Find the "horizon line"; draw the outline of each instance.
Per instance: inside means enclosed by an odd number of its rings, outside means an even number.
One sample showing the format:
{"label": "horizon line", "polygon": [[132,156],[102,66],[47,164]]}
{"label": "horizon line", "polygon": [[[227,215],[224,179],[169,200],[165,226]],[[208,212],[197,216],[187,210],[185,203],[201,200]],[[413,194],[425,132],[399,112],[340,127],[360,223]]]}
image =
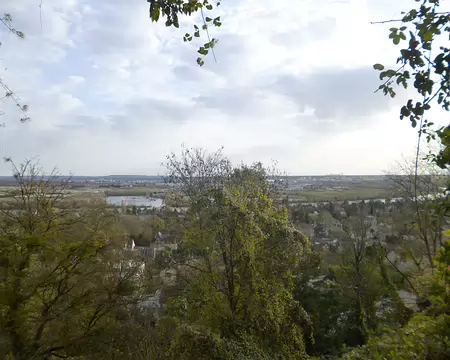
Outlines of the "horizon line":
{"label": "horizon line", "polygon": [[[165,177],[165,175],[155,175],[133,174],[118,174],[96,175],[75,175],[77,174],[68,175],[60,174],[55,177],[83,177],[90,178],[113,177]],[[386,174],[290,174],[286,175],[276,175],[279,177],[318,177],[316,176],[325,177],[340,177],[363,176],[386,176]],[[13,178],[13,175],[0,175],[0,178]],[[44,175],[44,177],[50,175]]]}

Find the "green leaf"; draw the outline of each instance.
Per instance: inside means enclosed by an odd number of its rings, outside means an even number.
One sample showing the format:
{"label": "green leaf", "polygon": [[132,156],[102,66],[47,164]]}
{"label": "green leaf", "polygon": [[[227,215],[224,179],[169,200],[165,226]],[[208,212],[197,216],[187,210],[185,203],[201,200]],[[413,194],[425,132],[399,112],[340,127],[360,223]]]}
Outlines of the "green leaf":
{"label": "green leaf", "polygon": [[391,69],[390,69],[386,71],[386,75],[389,77],[392,77],[396,75],[396,71]]}
{"label": "green leaf", "polygon": [[152,21],[157,22],[159,20],[160,14],[160,9],[158,5],[156,8],[154,8],[152,16]]}
{"label": "green leaf", "polygon": [[373,67],[375,70],[379,70],[380,71],[384,70],[384,66],[382,64],[376,63],[378,64],[374,64]]}
{"label": "green leaf", "polygon": [[432,41],[433,37],[433,33],[430,31],[427,32],[423,34],[422,33],[422,38],[424,42],[427,42]]}
{"label": "green leaf", "polygon": [[201,57],[198,57],[197,59],[197,63],[199,66],[203,66],[204,64],[204,62]]}
{"label": "green leaf", "polygon": [[202,55],[206,55],[208,54],[208,50],[203,46],[199,48],[198,53],[200,53]]}

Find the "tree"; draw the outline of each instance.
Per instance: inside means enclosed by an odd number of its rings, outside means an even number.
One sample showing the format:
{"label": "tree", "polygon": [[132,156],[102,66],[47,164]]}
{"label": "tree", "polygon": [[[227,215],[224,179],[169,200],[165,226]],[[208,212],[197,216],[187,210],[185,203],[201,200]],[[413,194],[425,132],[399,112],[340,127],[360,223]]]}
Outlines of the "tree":
{"label": "tree", "polygon": [[[215,181],[201,181],[202,176],[187,176],[183,174],[194,174],[208,162],[202,157],[196,157],[192,164],[190,154],[185,155],[179,160],[171,160],[169,168],[169,178],[182,189],[187,189],[186,196],[191,196],[190,207],[185,220],[185,233],[181,251],[183,260],[178,263],[179,275],[185,282],[185,288],[180,296],[173,298],[168,313],[181,322],[179,341],[174,341],[179,350],[187,358],[195,358],[199,351],[196,345],[202,339],[207,340],[208,350],[203,348],[202,358],[219,358],[214,353],[228,354],[226,358],[256,358],[249,355],[253,350],[259,352],[258,358],[264,354],[270,358],[304,358],[303,329],[307,322],[307,315],[293,298],[294,275],[309,256],[309,242],[289,224],[287,209],[275,205],[271,196],[271,188],[266,170],[259,164],[230,168],[224,173],[217,166],[206,173],[220,174],[220,178],[215,176],[206,177]],[[218,164],[228,163],[224,158],[218,157]],[[234,349],[229,344],[236,344]]]}
{"label": "tree", "polygon": [[174,153],[167,156],[165,165],[168,171],[165,182],[176,187],[179,193],[188,198],[193,203],[202,199],[208,194],[208,190],[216,188],[221,188],[229,175],[232,169],[230,161],[223,156],[223,147],[211,154],[206,153],[204,149],[197,148],[193,149],[189,149],[183,146],[180,158]]}
{"label": "tree", "polygon": [[[380,79],[385,81],[378,88],[385,94],[395,98],[394,83],[401,85],[406,88],[412,83],[422,101],[415,101],[410,98],[400,111],[400,119],[409,118],[413,128],[418,127],[418,138],[416,160],[416,168],[418,165],[422,135],[426,135],[428,143],[436,139],[439,145],[439,150],[430,152],[429,159],[443,169],[448,169],[450,165],[450,124],[433,131],[434,123],[425,117],[433,104],[438,104],[445,112],[450,110],[450,49],[446,45],[450,37],[450,12],[444,12],[440,11],[441,0],[417,0],[421,5],[410,10],[400,19],[378,22],[382,23],[400,22],[401,27],[391,27],[389,36],[395,45],[404,44],[406,41],[407,46],[400,50],[400,55],[397,60],[399,67],[387,70],[383,64],[375,64],[374,69],[380,71]],[[442,201],[441,210],[446,213],[450,210],[450,203],[446,197]]]}
{"label": "tree", "polygon": [[352,350],[343,357],[347,360],[371,359],[416,360],[426,360],[430,359],[441,360],[448,359],[450,355],[450,318],[449,314],[450,294],[450,242],[447,242],[441,249],[436,259],[437,270],[433,276],[424,278],[425,290],[432,299],[432,305],[424,311],[414,314],[410,321],[403,327],[386,327],[381,335],[372,337],[366,345]]}
{"label": "tree", "polygon": [[300,303],[311,318],[312,328],[312,333],[310,337],[306,339],[306,346],[308,354],[314,356],[328,356],[339,355],[342,347],[346,342],[349,331],[348,326],[348,322],[342,321],[342,316],[348,309],[348,300],[344,298],[327,273],[328,264],[324,263],[323,254],[319,253],[314,253],[312,260],[311,266],[301,272],[296,278],[296,284],[294,292],[294,297]]}
{"label": "tree", "polygon": [[330,269],[336,282],[340,289],[342,295],[350,301],[352,311],[351,320],[354,325],[354,332],[351,346],[365,343],[369,332],[375,328],[375,303],[381,295],[380,285],[382,281],[377,275],[377,265],[372,260],[370,252],[374,250],[369,243],[368,237],[370,225],[363,216],[359,216],[354,219],[348,221],[345,228],[350,238],[344,242],[341,254],[341,264]]}
{"label": "tree", "polygon": [[[427,260],[429,268],[434,269],[434,258],[437,254],[441,246],[444,246],[443,237],[443,233],[448,225],[448,220],[444,212],[438,210],[442,203],[442,199],[439,195],[448,175],[448,171],[440,169],[435,163],[424,162],[424,160],[414,161],[405,160],[405,163],[398,163],[398,169],[395,175],[388,175],[388,179],[395,194],[403,199],[404,206],[403,213],[410,211],[408,215],[411,221],[409,225],[406,224],[407,234],[416,238],[421,242],[421,251]],[[411,251],[409,255],[413,255]]]}
{"label": "tree", "polygon": [[0,211],[0,352],[3,358],[18,360],[25,359],[48,359],[55,356],[63,358],[102,350],[111,341],[102,336],[106,330],[118,326],[117,314],[119,310],[125,310],[127,305],[132,304],[139,267],[122,251],[123,239],[115,231],[116,218],[104,203],[94,203],[80,210],[65,198],[69,181],[58,182],[55,174],[45,177],[38,167],[29,161],[19,167],[13,166],[17,187],[11,191],[12,202],[8,204],[2,203]]}

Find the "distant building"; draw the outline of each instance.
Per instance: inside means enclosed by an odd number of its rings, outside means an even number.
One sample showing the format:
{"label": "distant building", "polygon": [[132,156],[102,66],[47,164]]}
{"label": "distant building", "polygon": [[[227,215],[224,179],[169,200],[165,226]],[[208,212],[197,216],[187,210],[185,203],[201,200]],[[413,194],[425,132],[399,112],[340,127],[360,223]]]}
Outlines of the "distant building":
{"label": "distant building", "polygon": [[129,239],[126,245],[126,249],[137,252],[141,257],[149,259],[155,259],[161,253],[167,250],[173,251],[178,249],[178,243],[173,242],[171,234],[162,234],[159,232],[155,238],[156,241],[148,246],[136,246],[133,239]]}
{"label": "distant building", "polygon": [[125,249],[134,250],[135,248],[135,243],[133,239],[128,239],[125,246]]}
{"label": "distant building", "polygon": [[161,308],[162,308],[160,300],[161,294],[161,290],[157,290],[154,295],[150,295],[140,300],[137,304],[138,309],[143,310],[148,310],[152,311],[157,318],[161,315]]}

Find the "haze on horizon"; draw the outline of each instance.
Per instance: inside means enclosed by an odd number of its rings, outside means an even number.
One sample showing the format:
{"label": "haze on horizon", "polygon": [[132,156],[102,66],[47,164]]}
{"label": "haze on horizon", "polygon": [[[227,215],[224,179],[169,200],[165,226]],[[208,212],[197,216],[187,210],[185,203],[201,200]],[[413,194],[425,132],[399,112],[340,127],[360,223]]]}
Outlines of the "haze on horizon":
{"label": "haze on horizon", "polygon": [[[394,18],[412,5],[410,0],[397,1],[394,8],[389,0],[333,0],[299,1],[297,5],[288,0],[226,0],[218,10],[224,24],[212,34],[220,40],[216,49],[217,63],[210,56],[202,69],[195,62],[198,43],[183,43],[181,36],[185,31],[166,28],[163,23],[152,24],[148,17],[148,3],[143,0],[116,1],[96,0],[45,0],[41,14],[34,0],[4,0],[2,10],[13,15],[14,26],[25,33],[25,40],[19,40],[2,28],[0,33],[3,55],[0,64],[5,70],[4,79],[30,108],[31,123],[21,124],[13,105],[6,107],[3,152],[17,162],[37,156],[47,172],[56,166],[62,174],[88,175],[127,174],[164,174],[161,164],[168,153],[179,151],[182,143],[189,147],[202,147],[212,151],[224,145],[224,154],[236,163],[260,161],[268,165],[277,160],[279,169],[290,175],[381,174],[403,156],[414,152],[416,132],[398,118],[399,106],[407,96],[402,92],[394,101],[374,92],[380,81],[371,66],[377,62],[390,64],[397,56],[397,50],[387,38],[389,26],[370,25],[370,21]],[[186,30],[196,19],[183,19]]]}

